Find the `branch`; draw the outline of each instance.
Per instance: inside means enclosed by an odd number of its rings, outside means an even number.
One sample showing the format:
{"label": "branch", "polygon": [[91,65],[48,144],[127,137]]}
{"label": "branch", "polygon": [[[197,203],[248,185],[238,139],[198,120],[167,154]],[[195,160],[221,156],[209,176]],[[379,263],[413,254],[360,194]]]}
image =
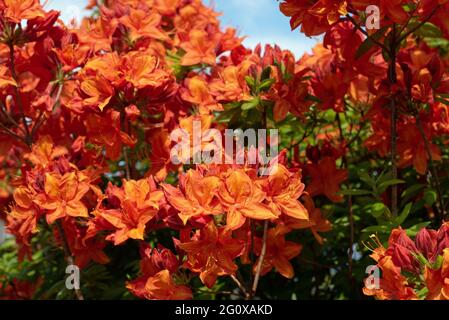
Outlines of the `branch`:
{"label": "branch", "polygon": [[345,16],[352,22],[354,26],[366,36],[371,41],[377,45],[381,48],[391,56],[391,52],[390,51],[384,44],[370,36],[369,33],[358,24],[353,17],[348,14]]}
{"label": "branch", "polygon": [[8,112],[6,107],[5,106],[1,100],[0,102],[0,109],[1,113],[5,116],[5,119],[20,130],[25,134],[25,133],[24,129],[20,127],[20,126],[15,120]]}
{"label": "branch", "polygon": [[424,20],[421,21],[418,25],[411,29],[406,33],[398,39],[398,43],[400,43],[405,39],[411,34],[418,30],[420,28],[431,19],[441,6],[440,4],[436,6],[435,7]]}
{"label": "branch", "polygon": [[[392,173],[392,178],[397,179],[398,175],[398,171],[396,163],[397,151],[397,110],[395,100],[394,92],[391,92],[391,99],[390,103],[391,113],[391,151]],[[396,24],[393,24],[393,38],[391,48],[391,59],[389,63],[388,70],[388,79],[391,86],[395,85],[397,81],[396,66]],[[395,183],[391,188],[391,200],[392,214],[395,218],[398,213],[398,188]]]}
{"label": "branch", "polygon": [[125,175],[127,180],[129,180],[131,179],[130,166],[129,159],[126,146],[125,148],[124,146],[122,149],[124,157],[125,165]]}
{"label": "branch", "polygon": [[354,235],[354,219],[353,210],[352,199],[352,195],[349,195],[348,203],[349,207],[349,212],[350,232],[350,243],[348,255],[348,264],[349,278],[352,283],[354,282],[353,271],[353,255]]}
{"label": "branch", "polygon": [[268,225],[268,221],[267,219],[264,223],[263,238],[263,242],[261,252],[256,269],[254,280],[251,291],[251,296],[252,296],[256,293],[260,276],[261,271],[266,252],[267,238]]}
{"label": "branch", "polygon": [[[31,139],[30,131],[27,123],[25,114],[24,112],[23,103],[18,86],[15,86],[15,91],[17,102],[18,107],[22,118],[22,120],[25,130],[26,135],[24,139],[27,145],[30,146],[32,142]],[[14,44],[11,42],[7,45],[9,46],[9,50],[11,67],[11,73],[12,77],[18,85],[19,84],[18,77],[15,70]]]}
{"label": "branch", "polygon": [[17,134],[7,127],[1,123],[0,124],[0,131],[4,132],[5,134],[10,136],[28,145],[27,142],[24,137],[21,136]]}
{"label": "branch", "polygon": [[[64,251],[68,265],[75,265],[73,256],[72,256],[64,230],[59,220],[55,223],[60,234],[63,246]],[[82,293],[80,289],[75,289],[75,294],[78,300],[84,300],[83,294]]]}
{"label": "branch", "polygon": [[235,275],[230,275],[231,278],[237,285],[242,292],[244,296],[247,296],[247,290],[245,288]]}

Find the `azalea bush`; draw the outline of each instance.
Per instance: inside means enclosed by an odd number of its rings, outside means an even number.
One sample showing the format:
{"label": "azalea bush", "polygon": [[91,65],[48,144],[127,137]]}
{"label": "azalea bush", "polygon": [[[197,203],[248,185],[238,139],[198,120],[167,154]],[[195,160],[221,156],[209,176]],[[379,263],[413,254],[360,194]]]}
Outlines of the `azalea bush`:
{"label": "azalea bush", "polygon": [[[0,0],[0,211],[10,237],[0,245],[0,298],[14,299],[374,299],[449,299],[449,191],[449,25],[449,2],[428,0],[337,0],[329,1],[283,0],[279,8],[293,28],[322,41],[300,58],[275,45],[245,47],[235,29],[220,27],[218,13],[198,0],[90,0],[91,15],[77,23],[63,24],[57,11],[45,11],[39,0]],[[265,133],[254,139],[240,135],[246,129]],[[79,272],[79,285],[67,286],[72,271]],[[188,143],[177,149],[181,140]]]}

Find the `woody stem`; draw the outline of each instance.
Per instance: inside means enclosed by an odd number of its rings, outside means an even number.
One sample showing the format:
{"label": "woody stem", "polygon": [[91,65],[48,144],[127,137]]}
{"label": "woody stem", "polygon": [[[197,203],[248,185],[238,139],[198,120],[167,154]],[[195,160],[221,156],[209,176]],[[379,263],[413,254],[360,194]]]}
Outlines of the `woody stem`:
{"label": "woody stem", "polygon": [[231,278],[236,284],[242,292],[245,297],[247,295],[247,291],[243,285],[238,278],[234,275],[230,275]]}
{"label": "woody stem", "polygon": [[131,179],[130,166],[128,154],[127,149],[126,147],[123,147],[123,152],[125,164],[125,171],[126,179],[129,180]]}
{"label": "woody stem", "polygon": [[10,64],[12,65],[10,66],[12,78],[13,78],[17,85],[17,86],[13,87],[15,88],[15,93],[17,101],[16,101],[20,112],[26,135],[24,139],[25,143],[30,147],[32,142],[31,140],[31,136],[28,124],[26,120],[26,118],[24,110],[23,103],[18,86],[19,86],[18,79],[15,68],[14,45],[11,41],[9,44]]}
{"label": "woody stem", "polygon": [[256,293],[260,276],[261,271],[266,252],[267,241],[268,221],[267,219],[264,223],[263,237],[263,241],[261,251],[256,269],[254,280],[251,291],[252,296]]}
{"label": "woody stem", "polygon": [[[392,89],[390,98],[391,120],[391,152],[392,174],[392,179],[397,179],[398,175],[398,171],[396,162],[397,154],[397,109],[393,90]],[[388,70],[388,79],[392,87],[396,84],[397,80],[396,67],[396,26],[397,25],[393,24],[392,36],[393,38],[391,42],[392,44],[390,51],[391,61],[390,59]],[[393,217],[396,217],[398,213],[398,189],[396,183],[391,188],[391,201],[392,213]]]}
{"label": "woody stem", "polygon": [[[56,221],[56,225],[59,233],[61,237],[63,247],[65,255],[67,262],[68,265],[75,265],[73,256],[71,253],[65,233],[60,221]],[[75,288],[74,290],[76,296],[78,300],[84,300],[84,297],[80,289]]]}

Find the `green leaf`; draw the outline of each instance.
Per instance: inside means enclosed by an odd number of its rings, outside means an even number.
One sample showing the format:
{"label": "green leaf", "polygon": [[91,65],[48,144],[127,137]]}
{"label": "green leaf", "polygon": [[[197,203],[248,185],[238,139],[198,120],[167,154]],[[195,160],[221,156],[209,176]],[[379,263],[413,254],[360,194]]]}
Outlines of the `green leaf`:
{"label": "green leaf", "polygon": [[414,197],[419,194],[420,191],[425,188],[425,185],[423,184],[415,184],[409,187],[405,190],[403,192],[401,195],[402,201],[401,205],[403,206],[404,204],[408,202]]}
{"label": "green leaf", "polygon": [[250,101],[242,104],[241,109],[244,110],[249,110],[255,108],[259,105],[260,101],[260,99],[258,96]]}
{"label": "green leaf", "polygon": [[[429,22],[425,22],[419,29],[417,29],[414,33],[422,37],[433,38],[438,38],[442,36],[442,32],[441,31],[438,27],[433,24]],[[409,22],[408,29],[410,30],[418,26],[421,22],[419,21],[414,21],[410,23]]]}
{"label": "green leaf", "polygon": [[396,226],[398,226],[402,224],[406,219],[410,213],[413,205],[413,203],[408,203],[405,207],[401,213],[393,222]]}
{"label": "green leaf", "polygon": [[406,233],[409,237],[413,237],[423,228],[427,227],[427,226],[432,222],[429,221],[425,222],[419,223],[407,229],[406,228]]}
{"label": "green leaf", "polygon": [[317,97],[310,94],[306,94],[308,95],[305,98],[305,100],[312,101],[312,102],[321,103],[321,100]]}
{"label": "green leaf", "polygon": [[342,190],[340,193],[340,194],[348,196],[349,195],[353,196],[357,196],[372,195],[373,193],[372,191],[359,189],[350,189],[346,190]]}
{"label": "green leaf", "polygon": [[389,209],[384,203],[380,202],[376,202],[376,203],[371,204],[367,207],[370,214],[377,219],[378,219],[384,216],[390,219],[391,213]]}
{"label": "green leaf", "polygon": [[254,89],[255,85],[255,80],[254,78],[249,76],[245,76],[245,80],[247,84],[250,89]]}
{"label": "green leaf", "polygon": [[226,123],[230,121],[234,117],[238,114],[240,114],[240,109],[232,109],[221,112],[218,116],[217,116],[215,120],[220,123]]}
{"label": "green leaf", "polygon": [[359,171],[358,175],[361,180],[374,189],[376,188],[376,181],[371,177],[369,175],[366,171]]}
{"label": "green leaf", "polygon": [[259,91],[263,92],[264,91],[268,91],[272,85],[274,82],[275,84],[275,79],[264,79],[259,86]]}
{"label": "green leaf", "polygon": [[441,268],[443,261],[443,257],[440,255],[438,255],[436,259],[435,260],[435,261],[432,266],[433,269],[437,270]]}
{"label": "green leaf", "polygon": [[424,192],[424,193],[423,197],[426,205],[431,206],[436,202],[437,198],[437,194],[435,190],[433,189],[426,189]]}
{"label": "green leaf", "polygon": [[261,81],[263,82],[265,80],[269,79],[271,75],[271,67],[269,66],[265,68],[262,72],[261,77]]}
{"label": "green leaf", "polygon": [[386,181],[379,184],[377,188],[379,193],[381,193],[385,192],[388,187],[393,185],[402,184],[406,182],[404,180],[396,179],[392,179],[387,181]]}
{"label": "green leaf", "polygon": [[441,98],[438,97],[434,99],[446,105],[447,106],[449,106],[449,100],[448,100]]}
{"label": "green leaf", "polygon": [[233,109],[240,108],[241,104],[241,102],[233,102],[225,104],[224,103],[224,107],[223,105],[225,111],[231,110]]}
{"label": "green leaf", "polygon": [[375,232],[386,234],[390,233],[391,230],[393,226],[391,225],[382,225],[378,226],[371,226],[366,228],[361,231],[364,233],[377,233]]}
{"label": "green leaf", "polygon": [[376,45],[374,41],[370,39],[378,40],[383,37],[387,29],[387,27],[385,27],[380,29],[369,38],[366,38],[366,39],[360,46],[357,50],[355,56],[356,59],[358,59],[366,53],[375,45]]}

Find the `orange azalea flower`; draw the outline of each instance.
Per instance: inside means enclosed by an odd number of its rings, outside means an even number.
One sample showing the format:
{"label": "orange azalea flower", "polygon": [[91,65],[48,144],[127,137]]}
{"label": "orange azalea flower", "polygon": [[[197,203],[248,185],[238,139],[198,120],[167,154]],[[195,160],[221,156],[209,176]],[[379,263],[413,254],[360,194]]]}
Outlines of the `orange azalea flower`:
{"label": "orange azalea flower", "polygon": [[245,80],[245,76],[247,76],[249,68],[253,65],[253,62],[248,61],[244,61],[238,66],[229,66],[224,68],[220,73],[220,77],[217,79],[213,79],[210,84],[210,91],[217,101],[248,101],[252,99],[247,85]]}
{"label": "orange azalea flower", "polygon": [[88,56],[89,52],[89,46],[81,46],[73,44],[64,46],[63,48],[56,48],[52,50],[57,54],[59,60],[63,65],[63,69],[66,73],[82,65],[86,60]]}
{"label": "orange azalea flower", "polygon": [[162,31],[160,27],[161,23],[161,17],[158,13],[154,12],[149,13],[143,10],[136,10],[131,8],[129,15],[125,15],[118,20],[129,29],[130,33],[130,40],[134,41],[141,37],[148,37],[160,40],[167,40],[168,36]]}
{"label": "orange azalea flower", "polygon": [[122,149],[122,145],[132,146],[137,142],[127,134],[121,130],[120,119],[120,112],[113,110],[108,110],[101,115],[90,113],[86,116],[85,124],[88,134],[89,142],[96,144],[105,148],[106,150],[106,156],[111,159],[116,159],[121,156]]}
{"label": "orange azalea flower", "polygon": [[168,174],[169,169],[175,167],[172,163],[170,157],[170,147],[171,143],[167,129],[156,129],[153,131],[151,131],[149,141],[152,147],[150,158],[151,163],[151,167],[148,174],[154,176],[156,181],[160,182],[164,182]]}
{"label": "orange azalea flower", "polygon": [[[180,149],[176,155],[177,155],[181,163],[189,163],[191,159],[197,156],[200,152],[204,151],[210,142],[204,134],[207,130],[211,128],[212,121],[214,116],[208,113],[208,114],[191,115],[190,117],[179,119],[179,128],[183,130],[187,133],[189,138],[190,148],[186,147]],[[200,121],[200,128],[194,128],[194,122]],[[195,140],[200,134],[199,143],[196,143]],[[198,129],[201,129],[201,132],[198,132]]]}
{"label": "orange azalea flower", "polygon": [[82,201],[82,199],[89,189],[89,178],[81,172],[72,172],[64,174],[63,176],[55,173],[46,173],[45,176],[45,186],[44,184],[45,194],[38,194],[35,201],[39,206],[47,211],[46,219],[48,224],[52,224],[56,220],[66,216],[79,217],[88,217],[88,212],[86,207]]}
{"label": "orange azalea flower", "polygon": [[64,147],[60,146],[55,146],[51,137],[49,136],[42,136],[32,147],[32,151],[24,155],[24,158],[30,161],[33,165],[38,167],[45,168],[53,161],[58,158],[64,156],[68,154],[68,150]]}
{"label": "orange azalea flower", "polygon": [[129,238],[134,239],[143,240],[146,224],[155,217],[159,209],[159,205],[163,198],[163,193],[159,190],[157,190],[154,182],[151,178],[147,178],[137,181],[133,180],[123,181],[123,187],[119,188],[110,184],[107,189],[111,196],[119,201],[119,207],[111,209],[100,208],[94,211],[95,218],[101,218],[108,222],[116,231],[105,239],[113,241],[115,245],[119,245]]}
{"label": "orange azalea flower", "polygon": [[103,250],[107,243],[103,239],[93,238],[85,239],[85,235],[87,230],[84,226],[78,226],[76,222],[72,219],[65,219],[62,224],[64,231],[64,233],[67,239],[70,251],[75,258],[75,264],[80,268],[86,267],[90,261],[100,264],[107,264],[110,260]]}
{"label": "orange azalea flower", "polygon": [[189,41],[185,42],[180,45],[181,48],[186,51],[185,55],[181,58],[181,65],[185,66],[189,66],[198,64],[202,64],[215,65],[216,61],[216,57],[214,49],[214,46],[211,45],[207,32],[200,30],[195,29],[190,32],[189,37]]}
{"label": "orange azalea flower", "polygon": [[396,23],[402,24],[406,22],[409,17],[407,13],[404,8],[404,5],[410,1],[402,0],[351,0],[351,4],[357,9],[360,10],[365,11],[366,7],[370,5],[375,5],[379,8],[380,16],[380,20],[383,21],[386,16]]}
{"label": "orange azalea flower", "polygon": [[301,24],[301,32],[305,33],[308,36],[313,36],[318,35],[328,30],[330,26],[339,20],[340,16],[345,16],[347,13],[347,1],[339,0],[322,0],[318,1],[300,0],[286,0],[280,4],[280,9],[283,14],[291,18],[290,20],[291,30],[295,29]]}
{"label": "orange azalea flower", "polygon": [[406,278],[401,275],[401,269],[394,264],[391,256],[385,254],[385,248],[379,248],[374,251],[374,253],[370,256],[378,262],[378,265],[382,272],[382,276],[379,284],[381,288],[370,288],[364,287],[362,292],[366,295],[375,297],[381,300],[408,300],[417,299],[416,293],[409,285]]}
{"label": "orange azalea flower", "polygon": [[100,75],[96,75],[98,76],[88,78],[84,80],[81,84],[81,90],[90,98],[84,99],[84,105],[89,106],[94,106],[98,107],[102,111],[107,106],[114,94],[114,89],[109,82],[105,78]]}
{"label": "orange azalea flower", "polygon": [[449,300],[449,247],[443,250],[442,258],[443,256],[443,261],[440,269],[435,270],[427,266],[425,267],[424,276],[425,281],[427,287],[429,291],[425,299],[432,300]]}
{"label": "orange azalea flower", "polygon": [[343,169],[337,169],[334,157],[325,156],[317,164],[309,163],[306,167],[308,172],[312,178],[311,182],[307,186],[307,192],[312,196],[323,194],[330,200],[334,202],[339,202],[343,200],[342,196],[337,194],[340,190],[340,184],[347,179],[347,170]]}
{"label": "orange azalea flower", "polygon": [[134,52],[136,53],[131,53],[124,57],[123,62],[122,62],[126,69],[122,71],[127,75],[125,77],[126,81],[130,82],[133,86],[139,89],[143,88],[147,86],[157,87],[162,85],[170,79],[169,74],[162,69],[158,67],[159,62],[157,57],[148,54],[144,52]]}
{"label": "orange azalea flower", "polygon": [[[200,278],[205,285],[210,289],[216,283],[217,276],[232,275],[238,270],[238,266],[232,261],[242,253],[243,247],[243,241],[232,238],[231,233],[226,228],[222,227],[217,229],[213,221],[211,221],[196,233],[190,241],[182,241],[186,237],[181,237],[181,242],[178,244],[179,248],[187,253],[187,259],[183,265],[192,271],[200,273]],[[190,232],[188,229],[184,232]]]}
{"label": "orange azalea flower", "polygon": [[156,274],[147,278],[146,282],[141,281],[139,282],[129,282],[126,287],[135,295],[139,297],[151,300],[185,300],[192,299],[192,292],[187,286],[175,284],[170,274],[169,270],[165,269],[165,270],[160,271]]}
{"label": "orange azalea flower", "polygon": [[171,274],[175,273],[179,267],[179,262],[175,255],[169,250],[160,245],[156,248],[152,248],[142,244],[141,249],[141,253],[142,259],[140,263],[140,270],[143,275],[134,280],[127,283],[127,288],[135,295],[141,298],[148,299],[159,299],[163,300],[178,299],[192,299],[192,293],[188,287],[181,285],[176,285],[174,282]]}
{"label": "orange azalea flower", "polygon": [[198,76],[186,79],[186,85],[187,89],[182,88],[181,95],[182,99],[191,103],[198,106],[200,114],[210,114],[211,111],[219,111],[223,110],[223,107],[215,101],[211,94],[210,95],[208,84],[205,80]]}
{"label": "orange azalea flower", "polygon": [[88,61],[84,67],[81,74],[87,78],[97,75],[101,75],[105,79],[112,83],[116,83],[120,80],[121,74],[119,73],[119,69],[121,65],[121,60],[117,52],[111,52],[93,58]]}
{"label": "orange azalea flower", "polygon": [[219,178],[215,176],[202,176],[198,171],[190,170],[187,173],[179,178],[179,188],[175,188],[168,184],[161,184],[168,201],[175,209],[179,211],[179,216],[185,225],[191,217],[197,217],[203,215],[218,214],[222,213],[221,207],[217,197],[218,189],[220,186],[221,182]]}
{"label": "orange azalea flower", "polygon": [[24,281],[16,279],[13,279],[11,283],[9,283],[0,278],[0,300],[30,300],[34,297],[37,290],[41,287],[45,280],[42,277],[38,277],[35,281]]}
{"label": "orange azalea flower", "polygon": [[302,198],[304,199],[304,204],[309,214],[309,220],[299,220],[291,217],[287,217],[284,220],[287,227],[294,229],[303,229],[310,228],[311,231],[318,243],[323,244],[325,240],[320,236],[318,232],[327,232],[331,230],[332,226],[329,220],[325,219],[322,214],[320,209],[315,207],[312,197],[305,193]]}
{"label": "orange azalea flower", "polygon": [[241,227],[245,222],[247,217],[248,218],[259,220],[273,219],[277,218],[280,212],[275,212],[267,205],[262,203],[266,196],[265,194],[259,185],[253,182],[243,169],[232,170],[232,169],[226,172],[223,176],[223,182],[219,190],[218,195],[224,208],[227,213],[227,218],[226,227],[231,230],[235,230]]}
{"label": "orange azalea flower", "polygon": [[300,172],[292,173],[284,166],[279,164],[272,167],[270,171],[270,174],[265,181],[262,181],[263,190],[266,192],[266,197],[268,204],[272,209],[273,212],[282,212],[282,213],[297,219],[304,220],[308,220],[309,216],[306,208],[297,200],[303,193],[305,186],[301,181],[301,176]]}
{"label": "orange azalea flower", "polygon": [[14,23],[19,23],[23,20],[31,20],[40,17],[44,17],[45,15],[39,2],[39,0],[4,0],[5,7],[6,6],[4,14],[6,18],[10,21]]}
{"label": "orange azalea flower", "polygon": [[39,210],[33,202],[33,198],[34,196],[30,190],[24,186],[20,186],[14,190],[13,197],[15,202],[7,216],[8,228],[12,234],[14,234],[19,242],[29,246],[29,239],[31,235],[38,232],[37,223],[39,216]]}
{"label": "orange azalea flower", "polygon": [[117,19],[110,20],[102,19],[98,19],[86,18],[82,20],[81,25],[77,34],[80,40],[81,44],[86,44],[95,52],[103,50],[107,52],[111,51],[112,36],[117,28],[118,23]]}
{"label": "orange azalea flower", "polygon": [[10,85],[15,86],[17,86],[17,84],[11,76],[7,75],[8,72],[9,74],[9,68],[3,65],[1,65],[0,68],[0,89],[3,89]]}
{"label": "orange azalea flower", "polygon": [[[266,252],[262,265],[260,274],[264,275],[271,271],[273,267],[283,276],[289,279],[293,278],[294,274],[293,268],[289,261],[300,253],[302,249],[302,245],[300,244],[285,240],[285,234],[291,230],[283,225],[277,225],[276,227],[268,230]],[[257,238],[255,242],[255,251],[260,256],[262,248],[262,239]],[[258,260],[254,265],[253,273],[257,271]]]}
{"label": "orange azalea flower", "polygon": [[[427,171],[428,156],[425,143],[421,134],[415,124],[407,123],[399,127],[398,151],[399,157],[398,166],[403,168],[413,164],[413,166],[419,174],[424,175]],[[430,135],[427,132],[426,136],[430,149],[431,156],[433,161],[441,161],[441,152],[438,146],[432,143]]]}

